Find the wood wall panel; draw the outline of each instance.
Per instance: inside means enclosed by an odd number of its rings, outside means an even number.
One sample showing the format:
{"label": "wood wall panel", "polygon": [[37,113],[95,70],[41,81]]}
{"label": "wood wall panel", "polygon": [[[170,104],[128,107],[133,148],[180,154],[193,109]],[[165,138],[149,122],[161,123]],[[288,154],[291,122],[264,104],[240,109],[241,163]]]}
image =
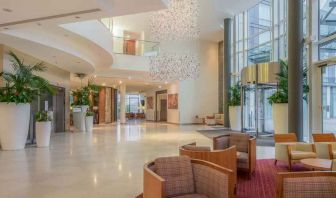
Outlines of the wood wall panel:
{"label": "wood wall panel", "polygon": [[105,123],[105,110],[106,100],[105,102],[106,98],[106,92],[105,88],[102,88],[99,93],[99,124],[101,124]]}

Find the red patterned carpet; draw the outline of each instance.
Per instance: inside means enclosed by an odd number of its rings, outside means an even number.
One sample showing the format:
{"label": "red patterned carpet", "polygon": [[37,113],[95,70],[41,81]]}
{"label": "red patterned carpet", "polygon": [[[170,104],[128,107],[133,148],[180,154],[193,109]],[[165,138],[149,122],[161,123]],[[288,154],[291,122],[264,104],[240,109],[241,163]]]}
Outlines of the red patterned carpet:
{"label": "red patterned carpet", "polygon": [[[242,173],[238,172],[238,184],[236,198],[271,198],[275,197],[276,179],[276,172],[288,172],[287,166],[279,161],[276,167],[274,164],[274,160],[257,160],[257,167],[255,172],[249,180],[249,175]],[[306,171],[308,170],[299,165],[293,165],[293,171]],[[135,198],[142,198],[142,195],[140,195]]]}

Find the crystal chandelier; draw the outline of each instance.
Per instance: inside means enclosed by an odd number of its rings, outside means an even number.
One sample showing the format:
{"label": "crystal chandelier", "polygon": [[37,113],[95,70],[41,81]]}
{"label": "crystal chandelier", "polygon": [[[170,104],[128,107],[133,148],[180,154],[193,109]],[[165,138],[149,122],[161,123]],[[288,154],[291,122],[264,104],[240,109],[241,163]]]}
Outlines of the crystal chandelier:
{"label": "crystal chandelier", "polygon": [[161,81],[165,81],[184,80],[193,79],[198,77],[199,73],[200,64],[196,56],[189,54],[164,53],[156,57],[152,57],[150,60],[150,76],[152,80]]}
{"label": "crystal chandelier", "polygon": [[151,20],[150,27],[152,39],[156,41],[167,40],[193,39],[198,38],[200,33],[198,23],[199,11],[199,7],[198,0],[170,0],[169,3],[168,9],[156,12],[151,16]]}
{"label": "crystal chandelier", "polygon": [[[198,0],[170,0],[169,5],[167,10],[159,11],[152,15],[150,24],[151,36],[154,41],[180,41],[193,40],[199,38],[200,33],[198,24],[199,10]],[[199,74],[200,63],[196,55],[190,52],[183,51],[179,53],[173,52],[166,52],[168,51],[163,49],[164,53],[160,53],[157,57],[150,57],[150,76],[152,80],[163,81],[187,80],[197,78]],[[173,48],[179,48],[178,44]],[[163,48],[168,46],[161,46]]]}

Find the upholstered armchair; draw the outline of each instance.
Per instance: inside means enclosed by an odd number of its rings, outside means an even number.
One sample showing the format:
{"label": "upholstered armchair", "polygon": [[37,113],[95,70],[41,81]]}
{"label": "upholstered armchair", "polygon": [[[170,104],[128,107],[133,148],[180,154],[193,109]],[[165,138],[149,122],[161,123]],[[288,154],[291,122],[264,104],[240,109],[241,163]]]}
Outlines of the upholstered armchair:
{"label": "upholstered armchair", "polygon": [[211,148],[206,146],[196,146],[196,143],[192,143],[187,145],[182,146],[179,148],[179,152],[180,156],[188,156],[193,159],[197,159],[206,161],[211,162],[220,166],[228,169],[233,171],[233,182],[236,187],[237,181],[237,161],[236,146],[233,146],[226,149],[220,150],[215,150],[211,151]]}
{"label": "upholstered armchair", "polygon": [[275,145],[275,166],[278,160],[279,161],[283,161],[287,163],[288,163],[289,169],[291,170],[294,163],[298,162],[303,159],[312,158],[316,158],[316,154],[314,145],[313,144],[298,142],[297,139],[296,134],[292,133],[287,133],[289,134],[276,134],[274,135]]}
{"label": "upholstered armchair", "polygon": [[237,168],[241,170],[245,170],[249,172],[249,174],[253,173],[255,171],[256,165],[256,139],[255,137],[251,137],[247,134],[243,133],[232,133],[229,135],[224,135],[216,137],[213,138],[213,146],[214,150],[221,150],[226,149],[233,146],[236,146],[237,154],[236,152],[237,158]]}
{"label": "upholstered armchair", "polygon": [[277,180],[276,197],[279,198],[318,198],[316,197],[323,198],[336,198],[336,172],[297,172],[293,173],[277,173]]}
{"label": "upholstered armchair", "polygon": [[315,149],[317,154],[318,158],[327,159],[336,159],[336,138],[334,134],[330,133],[328,134],[314,134],[312,135],[313,137]]}
{"label": "upholstered armchair", "polygon": [[233,181],[233,171],[219,166],[215,164],[201,160],[191,159],[186,156],[182,156],[178,157],[169,157],[159,158],[152,162],[147,163],[144,167],[144,189],[143,198],[164,198],[168,197],[181,198],[229,198],[233,197],[234,188]]}

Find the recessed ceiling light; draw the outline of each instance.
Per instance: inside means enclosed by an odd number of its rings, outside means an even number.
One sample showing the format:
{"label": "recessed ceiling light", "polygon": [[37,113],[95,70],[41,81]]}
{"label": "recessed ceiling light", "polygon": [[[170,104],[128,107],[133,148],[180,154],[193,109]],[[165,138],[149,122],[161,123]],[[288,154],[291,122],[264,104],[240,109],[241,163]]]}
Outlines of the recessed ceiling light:
{"label": "recessed ceiling light", "polygon": [[96,76],[98,75],[94,75],[94,78],[98,77]]}
{"label": "recessed ceiling light", "polygon": [[157,87],[160,89],[163,87],[161,85]]}
{"label": "recessed ceiling light", "polygon": [[102,86],[106,86],[106,83],[102,83]]}
{"label": "recessed ceiling light", "polygon": [[8,8],[3,8],[2,10],[6,12],[11,12],[14,11]]}
{"label": "recessed ceiling light", "polygon": [[167,80],[166,82],[165,80],[165,84],[168,84]]}
{"label": "recessed ceiling light", "polygon": [[119,84],[122,84],[122,81],[120,79]]}

